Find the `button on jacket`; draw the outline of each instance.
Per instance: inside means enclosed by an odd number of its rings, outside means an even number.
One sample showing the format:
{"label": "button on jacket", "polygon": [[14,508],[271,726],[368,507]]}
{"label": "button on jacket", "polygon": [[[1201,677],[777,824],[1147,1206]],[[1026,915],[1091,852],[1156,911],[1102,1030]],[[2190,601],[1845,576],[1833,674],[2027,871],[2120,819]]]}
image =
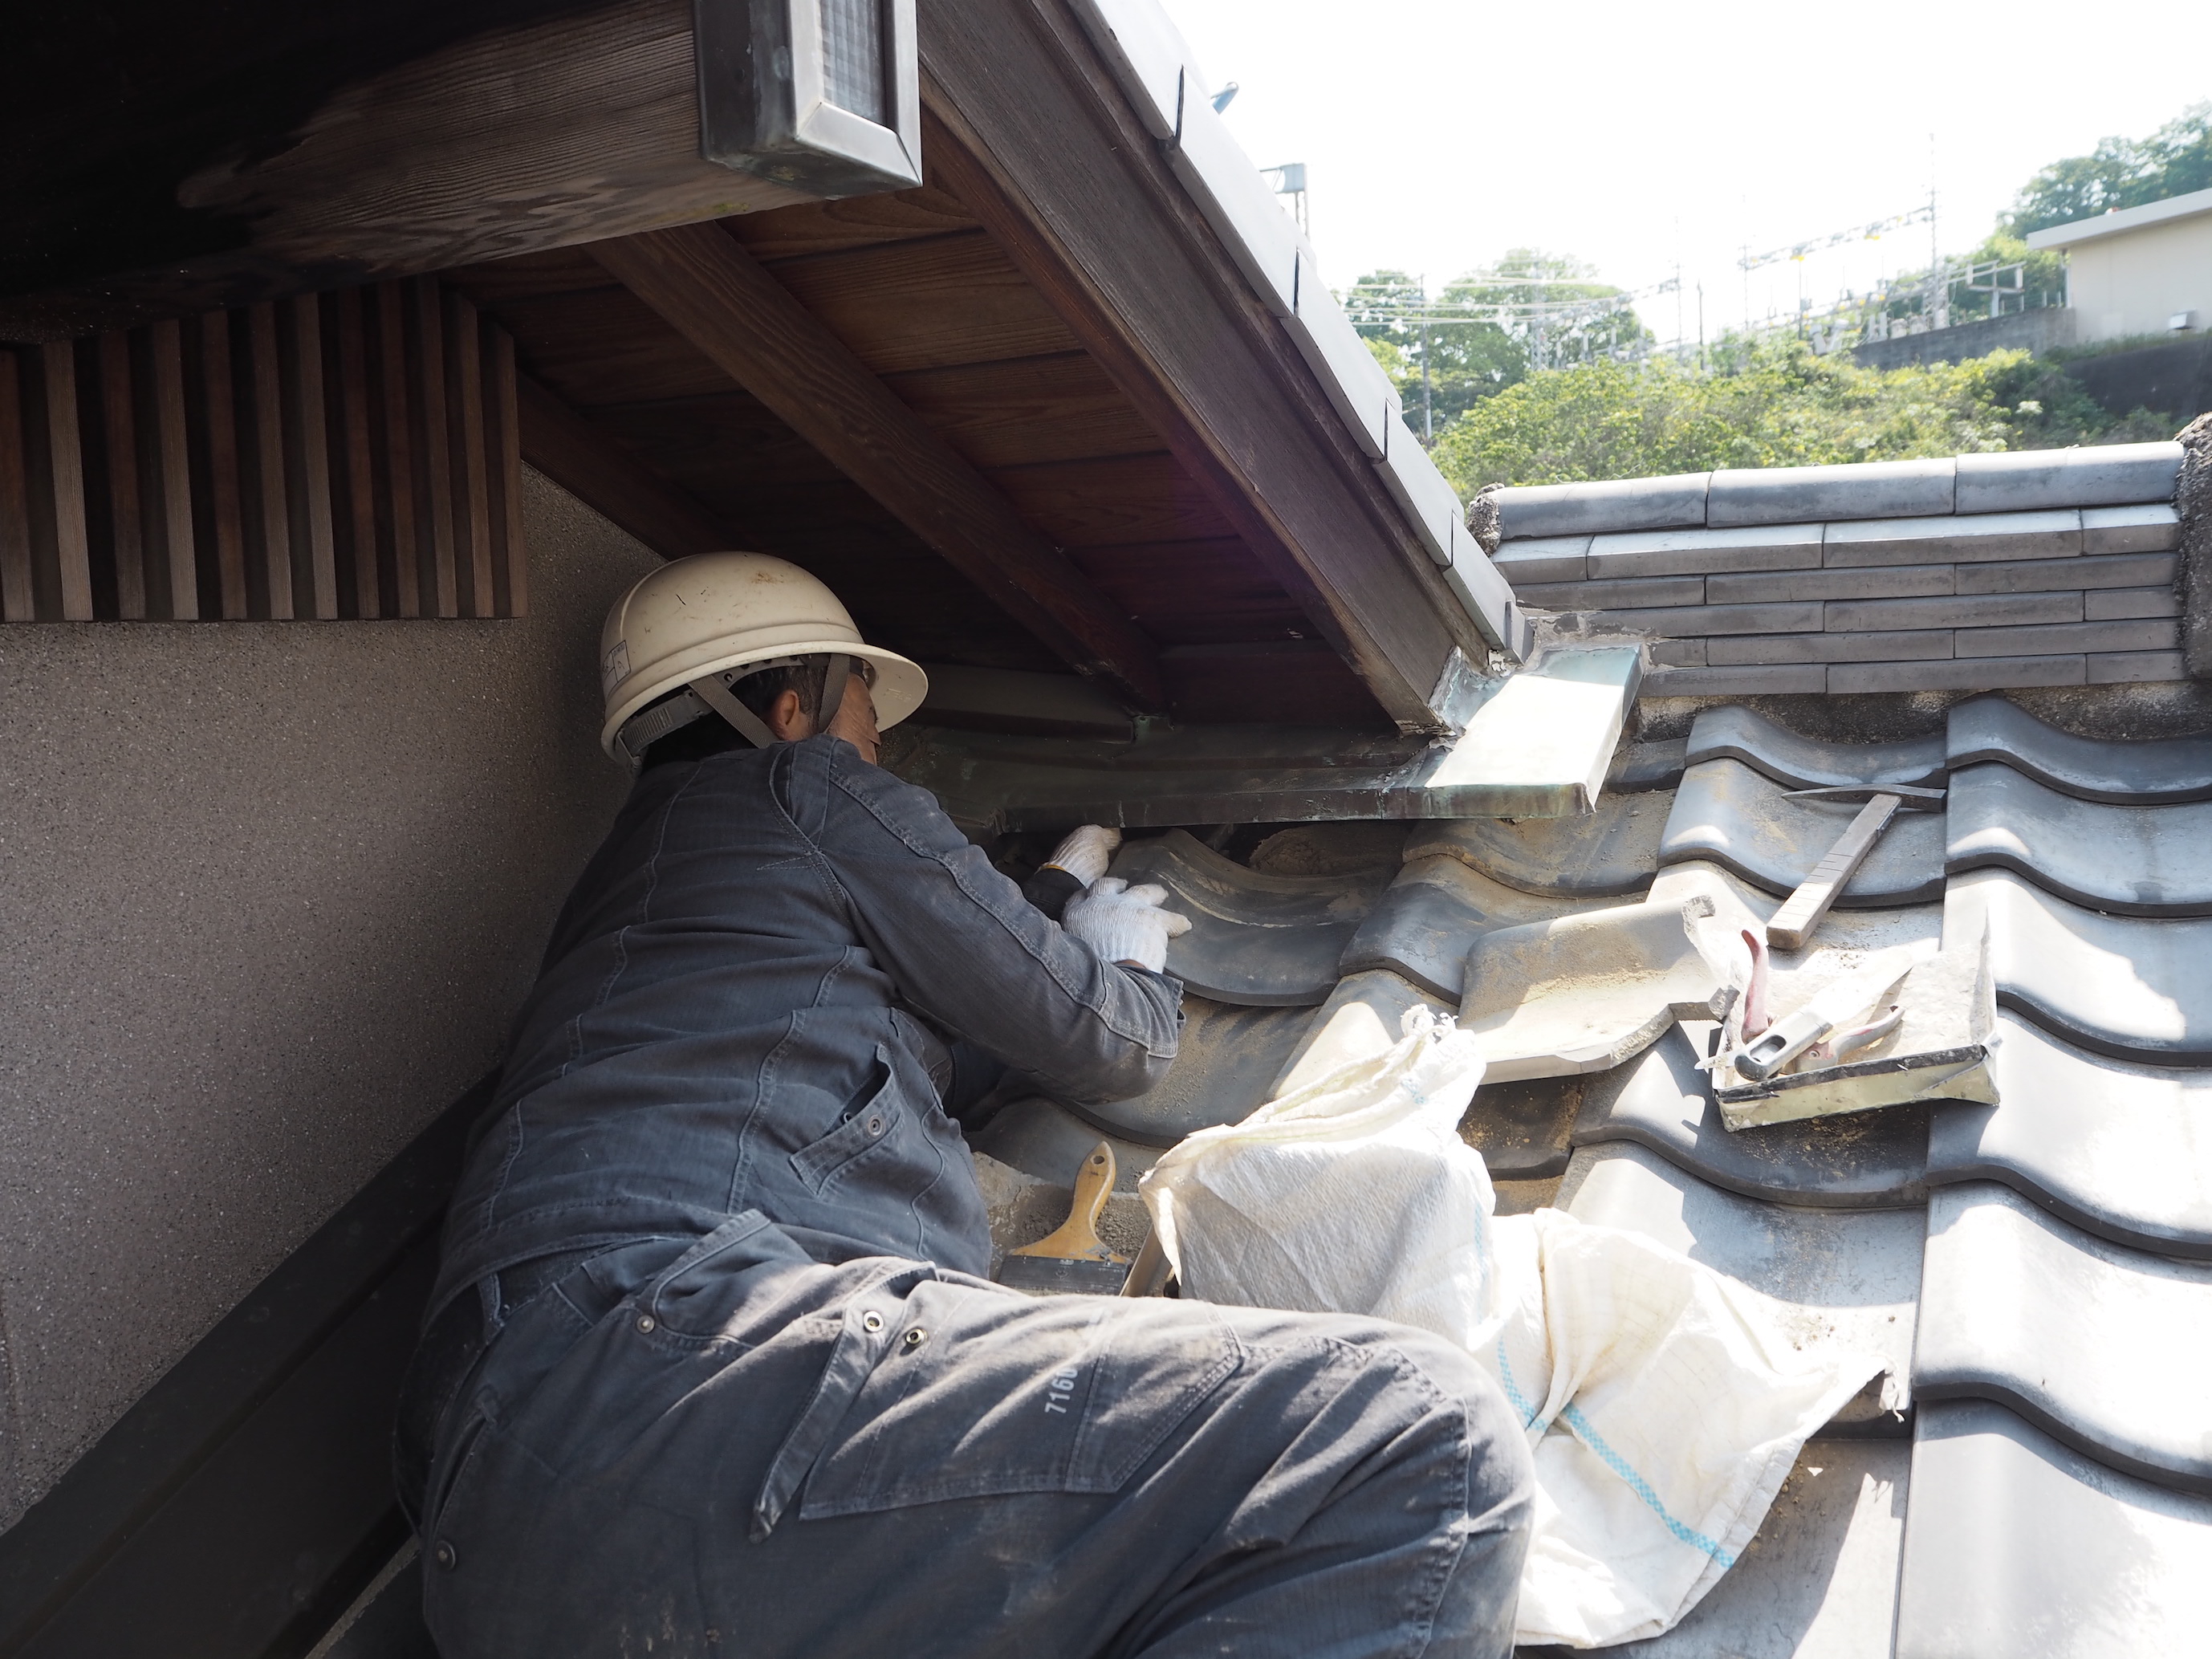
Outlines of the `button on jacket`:
{"label": "button on jacket", "polygon": [[844,741],[827,736],[651,768],[643,774],[558,920],[538,983],[519,1017],[491,1125],[474,1148],[451,1208],[434,1311],[500,1270],[537,1258],[649,1238],[704,1237],[747,1210],[771,1218],[818,1261],[893,1255],[981,1276],[989,1263],[989,1234],[971,1160],[930,1079],[944,1045],[915,1013],[1036,1078],[1042,1091],[1082,1104],[1132,1097],[1158,1082],[1176,1051],[1180,990],[1171,979],[1105,963],[1048,920],[955,829],[930,795],[867,763]]}

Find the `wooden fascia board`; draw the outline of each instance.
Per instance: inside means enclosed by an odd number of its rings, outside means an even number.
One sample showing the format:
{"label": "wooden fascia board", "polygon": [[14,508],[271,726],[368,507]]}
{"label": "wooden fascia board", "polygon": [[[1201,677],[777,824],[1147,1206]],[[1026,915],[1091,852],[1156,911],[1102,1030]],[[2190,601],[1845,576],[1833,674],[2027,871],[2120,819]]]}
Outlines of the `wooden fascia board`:
{"label": "wooden fascia board", "polygon": [[665,559],[727,549],[739,545],[702,504],[649,469],[624,447],[529,376],[517,373],[519,433],[521,458],[556,484]]}
{"label": "wooden fascia board", "polygon": [[1439,722],[1429,702],[1455,648],[1480,663],[1488,650],[1281,326],[1260,302],[1060,0],[978,0],[926,13],[921,40],[929,167],[997,237],[1309,616],[1359,673],[1391,718],[1409,729],[1434,729]]}
{"label": "wooden fascia board", "polygon": [[1057,548],[1024,520],[1015,508],[725,231],[708,223],[592,244],[589,251],[617,280],[1062,659],[1139,711],[1163,711],[1167,694],[1151,644]]}
{"label": "wooden fascia board", "polygon": [[[319,289],[418,273],[659,227],[815,199],[813,196],[701,157],[692,0],[456,0],[431,16],[395,19],[372,6],[229,8],[241,15],[195,27],[204,7],[155,9],[133,2],[118,27],[156,36],[174,26],[191,37],[175,83],[161,82],[158,61],[137,40],[127,98],[102,82],[85,107],[23,136],[44,145],[0,183],[0,220],[11,221],[17,247],[0,262],[0,339],[46,340]],[[73,171],[51,158],[90,149]]]}

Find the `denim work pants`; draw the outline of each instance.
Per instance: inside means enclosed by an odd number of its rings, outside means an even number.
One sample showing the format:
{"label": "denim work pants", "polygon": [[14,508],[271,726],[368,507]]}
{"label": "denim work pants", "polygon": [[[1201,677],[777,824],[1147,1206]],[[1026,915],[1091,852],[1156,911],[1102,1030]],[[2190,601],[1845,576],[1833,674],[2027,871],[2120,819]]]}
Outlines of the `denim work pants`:
{"label": "denim work pants", "polygon": [[1105,1297],[1030,1298],[922,1263],[878,1256],[823,1265],[755,1212],[699,1240],[635,1243],[592,1260],[517,1310],[446,1416],[423,1526],[426,1613],[445,1659],[563,1659],[564,1656],[1080,1659],[1085,1656],[1505,1656],[1533,1502],[1529,1458],[1516,1419],[1474,1360],[1435,1337],[1372,1320]]}

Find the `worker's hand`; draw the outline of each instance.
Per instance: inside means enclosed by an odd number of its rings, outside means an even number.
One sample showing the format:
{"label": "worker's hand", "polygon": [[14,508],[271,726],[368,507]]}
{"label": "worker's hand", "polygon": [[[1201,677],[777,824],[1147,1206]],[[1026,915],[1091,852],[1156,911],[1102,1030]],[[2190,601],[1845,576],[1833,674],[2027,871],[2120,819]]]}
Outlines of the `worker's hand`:
{"label": "worker's hand", "polygon": [[1087,823],[1073,831],[1063,840],[1047,863],[1047,867],[1056,867],[1065,871],[1089,887],[1103,877],[1121,839],[1120,830]]}
{"label": "worker's hand", "polygon": [[1189,931],[1189,918],[1162,908],[1167,895],[1164,888],[1150,884],[1131,887],[1120,878],[1101,877],[1085,892],[1069,901],[1062,918],[1063,928],[1109,961],[1164,972],[1168,941]]}

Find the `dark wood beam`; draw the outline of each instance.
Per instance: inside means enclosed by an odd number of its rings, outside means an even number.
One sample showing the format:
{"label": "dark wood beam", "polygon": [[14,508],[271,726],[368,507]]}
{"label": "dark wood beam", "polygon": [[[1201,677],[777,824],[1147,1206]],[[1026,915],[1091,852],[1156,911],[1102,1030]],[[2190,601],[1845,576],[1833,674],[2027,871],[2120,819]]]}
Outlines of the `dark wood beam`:
{"label": "dark wood beam", "polygon": [[596,243],[588,250],[619,281],[1062,659],[1140,711],[1165,708],[1165,688],[1150,643],[1076,568],[730,235],[713,225],[696,225]]}
{"label": "dark wood beam", "polygon": [[1480,663],[1487,650],[1278,321],[1266,312],[1143,128],[1062,0],[969,0],[924,9],[921,20],[925,149],[932,175],[985,225],[1124,392],[1328,641],[1346,658],[1391,717],[1411,730],[1435,727],[1427,702],[1455,645]]}
{"label": "dark wood beam", "polygon": [[811,200],[801,192],[701,158],[692,0],[230,0],[227,4],[110,0],[100,6],[34,8],[11,33],[0,101],[0,339],[42,340],[619,234],[628,231]]}
{"label": "dark wood beam", "polygon": [[541,473],[666,559],[739,546],[709,511],[684,490],[658,476],[623,447],[527,375],[517,374],[521,457]]}

